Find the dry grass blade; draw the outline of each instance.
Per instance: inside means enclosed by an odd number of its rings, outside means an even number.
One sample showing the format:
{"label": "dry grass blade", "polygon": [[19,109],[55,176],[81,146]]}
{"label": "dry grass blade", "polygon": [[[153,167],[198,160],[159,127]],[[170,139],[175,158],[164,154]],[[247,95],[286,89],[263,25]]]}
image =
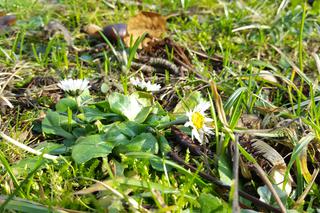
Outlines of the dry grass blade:
{"label": "dry grass blade", "polygon": [[288,5],[289,1],[290,0],[282,0],[282,1],[277,11],[277,15],[278,15],[282,12],[280,11],[283,11],[286,6]]}
{"label": "dry grass blade", "polygon": [[32,147],[27,146],[24,144],[15,140],[12,138],[8,136],[1,131],[0,132],[0,136],[6,141],[26,151],[36,155],[43,156],[43,158],[45,158],[51,160],[56,160],[60,157],[48,154],[45,154],[41,152],[31,148]]}
{"label": "dry grass blade", "polygon": [[[15,77],[19,77],[20,78],[17,74],[20,70],[21,71],[24,66],[17,68],[20,64],[18,62],[13,69],[14,70],[16,70],[12,73],[11,73],[3,72],[5,73],[0,73],[0,76],[10,76],[8,77],[0,78],[0,98],[1,99],[11,108],[13,108],[13,106],[9,99],[4,96],[4,91],[5,89],[13,78]],[[1,104],[1,100],[0,100],[0,104]]]}
{"label": "dry grass blade", "polygon": [[259,74],[259,77],[263,79],[264,80],[268,81],[268,82],[276,84],[277,83],[279,83],[275,76],[269,71],[265,70],[261,70]]}
{"label": "dry grass blade", "polygon": [[312,53],[313,58],[314,57],[318,72],[319,76],[320,74],[320,59],[317,53]]}
{"label": "dry grass blade", "polygon": [[227,126],[228,128],[228,124],[225,113],[223,106],[222,100],[219,94],[217,89],[216,84],[214,81],[210,81],[211,88],[213,95],[217,111],[218,115],[218,116],[220,120],[226,128]]}
{"label": "dry grass blade", "polygon": [[270,26],[265,25],[253,24],[251,25],[244,26],[237,28],[236,28],[232,30],[233,34],[235,32],[251,29],[270,29]]}
{"label": "dry grass blade", "polygon": [[260,154],[266,159],[274,166],[276,165],[285,164],[285,162],[282,156],[274,149],[269,145],[263,141],[261,140],[256,139],[252,141],[252,146],[256,151],[256,152]]}
{"label": "dry grass blade", "polygon": [[303,149],[305,150],[302,150],[300,157],[301,171],[304,178],[308,184],[312,181],[312,176],[309,171],[307,163],[307,149]]}

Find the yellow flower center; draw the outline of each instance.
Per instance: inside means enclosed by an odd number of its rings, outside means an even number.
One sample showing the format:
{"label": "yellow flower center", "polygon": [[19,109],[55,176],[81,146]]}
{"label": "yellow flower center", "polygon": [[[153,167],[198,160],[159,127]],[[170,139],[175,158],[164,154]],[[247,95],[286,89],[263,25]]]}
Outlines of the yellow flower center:
{"label": "yellow flower center", "polygon": [[199,112],[194,112],[191,117],[191,120],[196,129],[200,129],[203,128],[204,124],[205,117]]}

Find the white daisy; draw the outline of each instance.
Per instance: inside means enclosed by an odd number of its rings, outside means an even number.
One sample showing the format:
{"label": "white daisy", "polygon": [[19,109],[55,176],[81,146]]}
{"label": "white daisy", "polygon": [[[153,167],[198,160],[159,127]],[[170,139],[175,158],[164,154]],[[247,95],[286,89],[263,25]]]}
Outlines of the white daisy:
{"label": "white daisy", "polygon": [[141,89],[144,90],[151,92],[155,92],[160,90],[161,88],[162,87],[158,84],[152,84],[150,81],[146,82],[144,80],[140,80],[137,78],[132,77],[131,79],[130,77],[130,81],[132,85]]}
{"label": "white daisy", "polygon": [[141,83],[139,79],[134,77],[131,77],[130,79],[130,83],[134,86],[136,87],[140,85]]}
{"label": "white daisy", "polygon": [[63,80],[58,83],[57,85],[68,94],[72,96],[78,96],[85,90],[91,87],[87,84],[89,84],[89,81],[85,79],[75,79],[77,80],[70,79],[66,79],[68,80]]}
{"label": "white daisy", "polygon": [[214,134],[211,130],[213,129],[212,124],[213,120],[210,118],[206,117],[205,112],[210,106],[210,102],[204,102],[197,105],[194,109],[194,110],[187,112],[186,115],[188,116],[189,120],[190,121],[186,122],[184,126],[188,127],[191,126],[192,128],[192,138],[196,137],[195,138],[202,144],[205,142],[204,139],[204,135]]}
{"label": "white daisy", "polygon": [[162,87],[158,84],[151,84],[151,82],[149,81],[145,83],[146,90],[151,92],[155,92],[160,90],[161,88]]}

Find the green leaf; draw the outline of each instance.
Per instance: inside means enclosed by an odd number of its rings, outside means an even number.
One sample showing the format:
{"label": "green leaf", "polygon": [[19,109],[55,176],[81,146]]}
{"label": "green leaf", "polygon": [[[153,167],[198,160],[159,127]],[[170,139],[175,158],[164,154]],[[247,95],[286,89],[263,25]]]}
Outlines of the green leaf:
{"label": "green leaf", "polygon": [[132,92],[131,96],[135,97],[137,101],[145,107],[148,106],[152,106],[153,104],[153,95],[149,92],[139,91],[137,91],[133,93]]}
{"label": "green leaf", "polygon": [[66,116],[63,116],[56,112],[49,110],[45,118],[42,122],[42,131],[47,134],[52,134],[64,137],[65,138],[71,139],[75,137],[70,133],[66,131],[66,130],[62,128],[62,125],[66,124],[68,119]]}
{"label": "green leaf", "polygon": [[93,104],[101,111],[104,112],[109,112],[110,110],[110,106],[108,101],[104,100],[102,101],[100,101]]}
{"label": "green leaf", "polygon": [[285,179],[284,184],[286,185],[289,175],[290,170],[293,165],[295,161],[299,160],[300,155],[304,148],[305,149],[306,149],[309,143],[315,138],[315,134],[311,132],[312,133],[309,133],[305,136],[300,139],[298,143],[294,148],[292,154],[285,173]]}
{"label": "green leaf", "polygon": [[109,113],[101,112],[99,109],[90,107],[83,107],[83,114],[79,114],[77,117],[87,122],[93,122],[91,121],[102,120],[111,117],[117,117],[118,115],[114,113]]}
{"label": "green leaf", "polygon": [[65,98],[61,99],[56,105],[56,108],[57,112],[67,112],[68,108],[72,109],[70,110],[75,110],[77,109],[77,105],[76,101],[72,98]]}
{"label": "green leaf", "polygon": [[201,213],[209,213],[220,212],[231,212],[231,208],[225,203],[218,198],[210,194],[202,193],[199,198],[199,202],[201,206]]}
{"label": "green leaf", "polygon": [[76,145],[73,146],[72,153],[72,157],[75,161],[75,162],[80,164],[97,157],[104,157],[108,155],[112,150],[114,146],[114,143],[106,141],[105,136],[106,135],[100,135],[96,134],[98,135],[91,135],[83,138],[79,138],[77,141]]}
{"label": "green leaf", "polygon": [[[9,201],[5,208],[6,211],[4,212],[15,212],[34,213],[39,213],[56,212],[60,212],[58,209],[54,209],[54,207],[49,207],[51,208],[42,205],[38,203],[33,202],[25,199],[17,198],[13,198],[13,199]],[[6,196],[0,196],[0,204],[4,203],[5,200],[9,198]]]}
{"label": "green leaf", "polygon": [[[36,147],[36,150],[38,150],[42,152],[47,153],[54,155],[64,154],[66,151],[66,147],[62,144],[48,142],[44,142],[40,144]],[[68,140],[70,139],[66,139],[64,140]]]}
{"label": "green leaf", "polygon": [[170,147],[168,140],[164,137],[166,136],[160,135],[159,137],[159,141],[158,139],[159,143],[160,151],[163,156],[166,156],[168,152],[172,151],[171,150],[171,145]]}
{"label": "green leaf", "polygon": [[135,136],[140,134],[147,130],[146,129],[147,125],[141,124],[131,121],[124,121],[126,122],[122,122],[116,125],[118,126],[118,127],[121,132],[122,133],[127,136],[131,138],[135,137]]}
{"label": "green leaf", "polygon": [[116,93],[112,93],[108,98],[111,110],[116,113],[122,115],[128,119],[129,120],[133,121],[134,119],[140,111],[141,111],[142,107],[137,101],[134,97],[129,97],[119,93],[114,92]]}
{"label": "green leaf", "polygon": [[150,114],[146,120],[145,123],[146,123],[152,126],[157,126],[157,125],[170,122],[170,116],[167,115],[165,116],[160,115],[156,114]]}
{"label": "green leaf", "polygon": [[139,123],[143,123],[145,121],[152,110],[152,107],[143,107],[139,113],[138,113],[134,119],[135,122]]}
{"label": "green leaf", "polygon": [[200,103],[204,101],[200,92],[198,91],[192,91],[188,96],[183,98],[176,106],[173,112],[176,113],[184,113],[191,110],[192,109]]}
{"label": "green leaf", "polygon": [[157,140],[151,133],[143,133],[135,137],[129,142],[125,144],[119,145],[116,149],[116,153],[120,153],[137,152],[157,153],[159,148]]}
{"label": "green leaf", "polygon": [[223,155],[219,157],[218,168],[220,179],[222,182],[228,185],[231,185],[232,183],[233,174],[232,173],[232,168],[230,164],[229,159],[225,156],[227,155]]}
{"label": "green leaf", "polygon": [[114,143],[114,146],[117,146],[121,144],[125,144],[130,142],[127,137],[123,134],[121,130],[117,125],[117,123],[112,123],[114,124],[107,125],[104,127],[105,129],[104,131],[106,136],[106,140]]}
{"label": "green leaf", "polygon": [[[262,186],[258,187],[257,191],[260,197],[260,200],[271,205],[276,205],[278,207],[277,203],[272,195],[272,194],[267,186],[263,185],[265,186]],[[280,189],[279,188],[277,185],[273,185],[274,188],[280,198],[283,203],[286,203],[287,201],[287,196],[285,192]]]}
{"label": "green leaf", "polygon": [[157,158],[151,158],[150,161],[150,163],[153,169],[158,170],[156,171],[164,172],[166,168],[166,170],[167,172],[172,170],[172,167],[168,165],[166,165],[163,159]]}
{"label": "green leaf", "polygon": [[111,110],[116,113],[123,116],[128,119],[128,120],[133,121],[140,123],[144,122],[144,121],[147,117],[151,111],[151,107],[143,107],[137,100],[134,96],[126,96],[115,92],[110,95],[108,99],[110,106]]}

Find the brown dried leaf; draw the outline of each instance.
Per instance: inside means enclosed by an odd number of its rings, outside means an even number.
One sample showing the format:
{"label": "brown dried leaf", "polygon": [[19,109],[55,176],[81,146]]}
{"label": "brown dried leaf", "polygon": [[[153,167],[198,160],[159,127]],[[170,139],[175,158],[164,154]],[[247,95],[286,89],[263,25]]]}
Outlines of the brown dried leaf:
{"label": "brown dried leaf", "polygon": [[272,166],[270,173],[270,176],[274,183],[275,184],[276,184],[282,191],[283,187],[288,196],[292,191],[292,183],[293,181],[291,176],[289,173],[289,179],[285,186],[282,185],[284,185],[285,177],[285,173],[287,169],[287,167],[286,163],[281,155],[275,149],[265,142],[261,140],[257,139],[256,139],[254,140],[253,140],[251,145],[254,149],[256,155],[260,155],[269,162]]}
{"label": "brown dried leaf", "polygon": [[261,70],[259,74],[259,77],[264,80],[268,82],[276,84],[277,83],[279,83],[276,77],[269,71],[265,70]]}
{"label": "brown dried leaf", "polygon": [[[160,38],[162,34],[166,32],[166,18],[157,13],[152,12],[148,12],[142,11],[137,15],[133,17],[130,18],[127,25],[128,36],[124,38],[125,44],[130,47],[130,40],[132,36],[132,39],[133,43],[140,37],[145,33],[147,34],[149,38],[149,39],[148,43],[153,38]],[[145,42],[144,45],[146,44]]]}

